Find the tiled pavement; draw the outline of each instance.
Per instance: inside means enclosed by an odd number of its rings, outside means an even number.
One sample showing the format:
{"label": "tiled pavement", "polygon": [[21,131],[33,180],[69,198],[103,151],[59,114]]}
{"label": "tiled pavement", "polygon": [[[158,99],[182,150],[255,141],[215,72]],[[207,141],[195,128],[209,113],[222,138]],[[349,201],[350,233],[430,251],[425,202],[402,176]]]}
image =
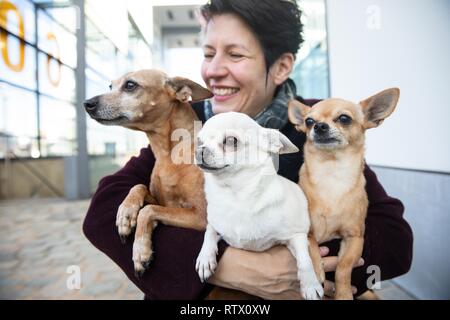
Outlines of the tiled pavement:
{"label": "tiled pavement", "polygon": [[[59,199],[29,199],[25,200],[0,201],[0,299],[142,299],[143,295],[116,265],[109,258],[92,246],[82,233],[82,222],[90,201],[80,201],[70,202]],[[71,281],[75,272],[67,269],[72,265],[79,266],[81,278],[80,289],[68,289],[66,282],[77,284]]]}
{"label": "tiled pavement", "polygon": [[[0,299],[142,299],[143,295],[115,264],[107,257],[91,245],[82,233],[82,222],[90,201],[67,201],[60,199],[27,199],[23,200],[0,201]],[[413,298],[390,282],[382,283],[382,290],[377,291],[377,295],[383,299],[411,299]],[[67,282],[72,275],[67,272],[67,268],[73,265],[78,266],[81,274],[81,286],[80,290],[67,288]]]}

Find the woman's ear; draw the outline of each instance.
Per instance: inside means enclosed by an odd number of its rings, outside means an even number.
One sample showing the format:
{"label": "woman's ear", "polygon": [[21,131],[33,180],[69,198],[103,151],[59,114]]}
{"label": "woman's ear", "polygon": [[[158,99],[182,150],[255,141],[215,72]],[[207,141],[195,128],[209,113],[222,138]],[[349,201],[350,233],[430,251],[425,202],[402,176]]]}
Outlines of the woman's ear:
{"label": "woman's ear", "polygon": [[291,53],[284,53],[279,57],[271,67],[269,71],[269,72],[273,78],[275,83],[277,86],[281,84],[288,79],[289,76],[293,69],[294,64],[295,60],[294,55]]}

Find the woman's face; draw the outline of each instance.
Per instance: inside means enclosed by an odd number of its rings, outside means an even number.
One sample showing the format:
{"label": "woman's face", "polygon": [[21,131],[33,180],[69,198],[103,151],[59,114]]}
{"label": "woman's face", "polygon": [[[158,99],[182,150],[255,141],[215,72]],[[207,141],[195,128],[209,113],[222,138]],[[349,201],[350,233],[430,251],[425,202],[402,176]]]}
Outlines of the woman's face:
{"label": "woman's face", "polygon": [[266,85],[266,72],[263,51],[257,39],[247,25],[239,18],[231,13],[213,16],[207,24],[203,46],[204,56],[201,72],[203,78],[207,86],[215,94],[211,100],[214,114],[231,111],[244,112],[253,118],[272,101],[276,86],[269,72]]}

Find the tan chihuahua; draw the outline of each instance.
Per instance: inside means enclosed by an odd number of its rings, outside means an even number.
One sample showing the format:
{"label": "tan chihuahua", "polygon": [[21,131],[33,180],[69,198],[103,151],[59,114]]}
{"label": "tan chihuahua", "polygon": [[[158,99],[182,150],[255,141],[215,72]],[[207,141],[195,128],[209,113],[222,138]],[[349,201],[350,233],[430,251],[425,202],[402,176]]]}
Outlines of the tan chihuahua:
{"label": "tan chihuahua", "polygon": [[352,299],[351,282],[351,275],[352,269],[362,255],[364,239],[365,219],[368,206],[368,200],[365,188],[366,181],[363,172],[365,164],[364,158],[365,130],[379,126],[394,110],[399,98],[399,89],[393,88],[383,91],[357,104],[339,99],[326,99],[316,104],[312,108],[295,101],[289,102],[289,118],[299,131],[306,133],[307,138],[304,148],[304,163],[301,168],[299,184],[307,196],[311,218],[310,243],[310,253],[313,261],[320,259],[318,244],[337,238],[342,238],[339,254],[339,260],[335,275],[335,300]]}
{"label": "tan chihuahua", "polygon": [[[169,78],[164,72],[156,70],[141,70],[127,74],[112,82],[111,91],[87,100],[84,104],[86,110],[93,119],[104,125],[118,125],[128,128],[145,132],[156,160],[151,175],[150,186],[140,184],[133,187],[118,209],[116,223],[120,237],[123,242],[136,226],[135,239],[133,245],[133,259],[136,275],[141,276],[150,263],[153,253],[151,239],[153,230],[158,222],[168,225],[199,230],[206,230],[206,203],[203,187],[204,182],[203,173],[193,162],[194,148],[194,122],[199,120],[187,100],[198,101],[212,97],[212,93],[198,84],[188,79],[180,77]],[[180,129],[188,131],[192,142],[188,153],[189,163],[179,163],[171,157],[179,141],[172,141],[172,133]]]}

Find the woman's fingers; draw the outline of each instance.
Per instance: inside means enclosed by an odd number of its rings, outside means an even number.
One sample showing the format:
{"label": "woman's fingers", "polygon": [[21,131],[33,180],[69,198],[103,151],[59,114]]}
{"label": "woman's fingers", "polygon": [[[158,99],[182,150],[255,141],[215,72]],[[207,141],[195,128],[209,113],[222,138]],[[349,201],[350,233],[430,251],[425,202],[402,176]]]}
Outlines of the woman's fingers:
{"label": "woman's fingers", "polygon": [[319,246],[320,254],[323,257],[327,255],[328,255],[329,251],[329,248],[325,246],[321,246],[320,248]]}

